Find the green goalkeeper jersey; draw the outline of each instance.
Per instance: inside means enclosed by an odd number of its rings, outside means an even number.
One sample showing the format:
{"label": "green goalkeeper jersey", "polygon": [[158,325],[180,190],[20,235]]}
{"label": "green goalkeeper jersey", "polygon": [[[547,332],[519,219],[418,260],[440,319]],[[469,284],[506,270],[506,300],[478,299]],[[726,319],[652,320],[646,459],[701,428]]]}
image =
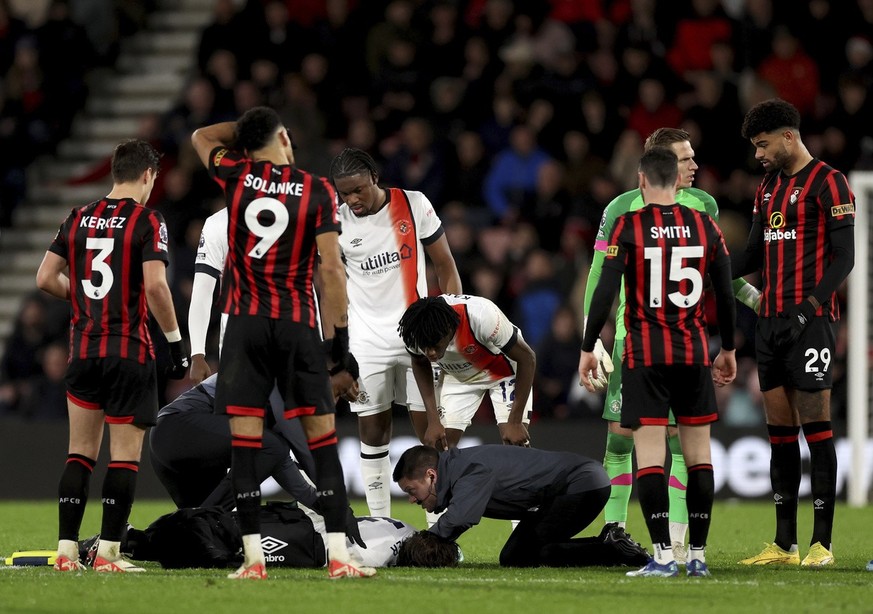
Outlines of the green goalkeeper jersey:
{"label": "green goalkeeper jersey", "polygon": [[[595,289],[600,278],[609,236],[617,219],[627,213],[642,208],[645,204],[640,190],[636,189],[622,194],[613,199],[604,210],[595,241],[593,258],[584,295],[584,312],[587,316]],[[677,203],[684,206],[707,213],[717,222],[719,213],[715,199],[705,191],[692,187],[677,190]],[[624,322],[625,294],[623,282],[619,294],[619,302],[616,315],[616,339],[622,339],[627,335]]]}

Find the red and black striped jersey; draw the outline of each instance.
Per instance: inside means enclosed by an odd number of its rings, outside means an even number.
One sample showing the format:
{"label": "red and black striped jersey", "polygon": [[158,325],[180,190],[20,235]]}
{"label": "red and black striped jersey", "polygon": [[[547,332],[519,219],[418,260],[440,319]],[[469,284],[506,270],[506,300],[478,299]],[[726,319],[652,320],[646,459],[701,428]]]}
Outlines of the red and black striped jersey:
{"label": "red and black striped jersey", "polygon": [[224,190],[228,213],[228,252],[222,279],[222,310],[230,315],[254,315],[278,319],[287,319],[316,327],[316,305],[313,292],[313,279],[317,254],[316,235],[326,232],[340,232],[335,193],[327,179],[303,171],[291,165],[280,165],[265,161],[255,161],[231,150],[217,148],[210,153],[209,173]]}
{"label": "red and black striped jersey", "polygon": [[705,318],[704,279],[712,266],[729,264],[729,255],[719,228],[708,214],[679,205],[652,205],[624,214],[617,219],[609,239],[604,265],[618,270],[624,274],[626,305],[624,320],[627,331],[623,359],[630,369],[655,365],[710,365],[708,336]]}
{"label": "red and black striped jersey", "polygon": [[[786,176],[780,171],[768,173],[757,189],[753,214],[763,230],[764,254],[763,259],[761,317],[774,317],[787,311],[810,295],[821,280],[826,266],[833,258],[829,236],[831,232],[842,227],[854,225],[855,209],[854,196],[844,175],[818,159],[814,159],[794,176]],[[832,295],[815,314],[828,316],[833,320],[839,319],[839,305]]]}
{"label": "red and black striped jersey", "polygon": [[72,314],[71,327],[71,358],[99,358],[112,356],[135,360],[141,363],[154,359],[154,351],[148,329],[148,307],[144,289],[143,262],[157,260],[168,263],[167,228],[160,213],[144,207],[132,199],[111,199],[107,198],[72,211],[60,228],[49,250],[68,261]]}

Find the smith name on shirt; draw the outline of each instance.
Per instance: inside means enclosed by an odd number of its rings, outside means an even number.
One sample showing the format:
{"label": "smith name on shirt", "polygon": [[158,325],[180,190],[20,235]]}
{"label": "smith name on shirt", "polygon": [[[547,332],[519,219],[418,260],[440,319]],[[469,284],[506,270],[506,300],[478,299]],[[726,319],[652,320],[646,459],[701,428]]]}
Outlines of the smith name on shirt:
{"label": "smith name on shirt", "polygon": [[650,228],[650,234],[651,238],[656,239],[664,237],[669,239],[684,238],[691,238],[691,232],[689,226],[674,226],[660,227],[655,226]]}
{"label": "smith name on shirt", "polygon": [[265,194],[285,194],[295,196],[302,196],[303,192],[303,184],[294,182],[270,182],[260,177],[250,174],[246,174],[244,181],[244,186],[252,188]]}

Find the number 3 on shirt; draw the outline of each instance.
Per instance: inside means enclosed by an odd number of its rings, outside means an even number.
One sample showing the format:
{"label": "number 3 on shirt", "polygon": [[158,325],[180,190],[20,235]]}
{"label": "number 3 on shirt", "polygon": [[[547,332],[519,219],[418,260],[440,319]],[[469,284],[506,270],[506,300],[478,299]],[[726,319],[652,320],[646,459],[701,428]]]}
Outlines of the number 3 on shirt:
{"label": "number 3 on shirt", "polygon": [[[267,197],[262,197],[252,201],[246,208],[244,218],[246,225],[251,233],[260,239],[248,254],[249,257],[261,259],[282,235],[287,228],[289,221],[289,212],[282,203],[276,199]],[[270,225],[264,225],[259,219],[259,215],[266,211],[272,213],[274,220]]]}
{"label": "number 3 on shirt", "polygon": [[92,258],[91,264],[92,278],[94,273],[99,273],[101,276],[101,281],[99,285],[94,285],[90,279],[82,279],[82,284],[86,294],[90,298],[99,300],[105,297],[109,292],[114,282],[114,276],[111,268],[106,260],[112,252],[114,247],[114,240],[111,238],[104,238],[88,237],[86,240],[86,249],[99,251]]}
{"label": "number 3 on shirt", "polygon": [[[701,297],[703,288],[703,280],[701,274],[696,268],[683,266],[683,261],[688,258],[701,258],[704,254],[704,247],[699,246],[681,246],[673,247],[670,254],[669,274],[668,280],[678,283],[684,280],[690,280],[692,288],[688,295],[678,291],[672,292],[667,296],[673,304],[681,308],[688,308],[698,303]],[[663,306],[662,287],[662,281],[664,264],[663,251],[662,247],[645,247],[644,252],[645,259],[651,262],[651,276],[649,288],[649,306],[653,308],[659,308]]]}

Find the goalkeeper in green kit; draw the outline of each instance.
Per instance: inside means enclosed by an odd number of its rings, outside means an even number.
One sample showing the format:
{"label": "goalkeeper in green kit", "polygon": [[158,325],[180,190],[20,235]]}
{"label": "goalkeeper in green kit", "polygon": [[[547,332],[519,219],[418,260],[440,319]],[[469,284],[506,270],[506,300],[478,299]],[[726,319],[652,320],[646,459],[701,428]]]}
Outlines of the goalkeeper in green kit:
{"label": "goalkeeper in green kit", "polygon": [[[632,455],[634,447],[632,430],[621,426],[621,367],[608,378],[615,364],[621,364],[626,332],[624,321],[625,295],[622,285],[616,317],[615,342],[611,359],[599,338],[593,351],[600,361],[599,378],[592,380],[596,388],[607,388],[603,418],[609,422],[604,465],[612,485],[611,494],[604,510],[606,524],[616,523],[624,529],[633,480]],[[644,146],[645,152],[654,147],[667,147],[677,155],[679,167],[677,201],[680,205],[705,212],[718,222],[718,208],[714,198],[702,190],[691,187],[697,167],[687,131],[671,128],[659,128],[647,138]],[[685,501],[687,474],[674,418],[671,412],[668,440],[672,459],[669,482],[669,509],[670,533],[674,556],[677,562],[684,563],[688,514]],[[620,216],[644,206],[640,190],[636,189],[617,196],[604,210],[595,242],[595,250],[585,290],[584,305],[586,320],[594,291],[600,278],[608,238],[615,222]],[[761,292],[741,278],[733,282],[734,293],[738,300],[756,311]]]}

